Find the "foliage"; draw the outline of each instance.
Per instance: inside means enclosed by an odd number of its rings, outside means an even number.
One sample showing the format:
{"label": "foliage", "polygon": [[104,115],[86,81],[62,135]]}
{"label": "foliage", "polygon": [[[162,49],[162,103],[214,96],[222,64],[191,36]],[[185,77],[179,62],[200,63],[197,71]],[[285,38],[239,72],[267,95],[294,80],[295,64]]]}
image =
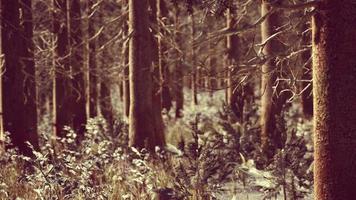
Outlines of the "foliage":
{"label": "foliage", "polygon": [[[231,123],[234,114],[221,103],[222,93],[217,93],[216,98],[210,98],[206,95],[201,95],[201,104],[194,108],[185,110],[183,119],[178,124],[180,130],[187,130],[176,144],[180,150],[172,146],[166,149],[156,149],[156,153],[151,154],[146,151],[127,147],[127,124],[122,120],[118,119],[115,128],[117,135],[109,132],[105,121],[101,117],[88,120],[86,136],[79,145],[76,141],[76,134],[68,128],[66,138],[58,139],[54,142],[42,132],[43,141],[41,152],[35,152],[35,158],[19,156],[15,150],[10,149],[1,157],[0,199],[14,199],[18,197],[25,199],[152,199],[165,195],[172,199],[225,199],[235,193],[250,193],[254,191],[263,194],[265,199],[283,195],[283,189],[289,197],[296,199],[305,198],[310,192],[312,181],[310,166],[312,162],[311,151],[307,135],[310,134],[310,125],[299,123],[288,125],[298,127],[289,131],[285,146],[267,167],[261,168],[264,164],[258,144],[257,131],[254,124],[247,123],[243,124]],[[244,113],[250,116],[251,123],[257,117],[256,113]],[[297,117],[292,110],[287,117]],[[172,119],[166,118],[166,124],[172,123]],[[173,129],[167,129],[175,134],[177,130]],[[257,111],[251,108],[251,112]],[[221,109],[217,109],[220,104]]]}

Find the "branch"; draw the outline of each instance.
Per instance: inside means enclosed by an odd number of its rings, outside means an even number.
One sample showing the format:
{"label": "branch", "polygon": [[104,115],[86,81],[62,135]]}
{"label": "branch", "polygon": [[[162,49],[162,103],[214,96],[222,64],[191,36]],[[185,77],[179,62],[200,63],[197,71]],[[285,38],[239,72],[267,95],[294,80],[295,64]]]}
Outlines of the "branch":
{"label": "branch", "polygon": [[286,5],[274,3],[269,3],[270,6],[281,9],[293,10],[309,8],[318,6],[321,1],[319,0],[316,0],[312,1],[298,4],[294,4]]}
{"label": "branch", "polygon": [[252,24],[250,24],[240,28],[224,28],[215,32],[211,33],[211,36],[203,41],[198,41],[194,42],[193,46],[198,46],[203,44],[212,40],[231,35],[237,35],[248,31],[253,29],[257,27],[265,21],[270,15],[274,13],[276,9],[274,8],[272,8],[263,16],[258,19]]}

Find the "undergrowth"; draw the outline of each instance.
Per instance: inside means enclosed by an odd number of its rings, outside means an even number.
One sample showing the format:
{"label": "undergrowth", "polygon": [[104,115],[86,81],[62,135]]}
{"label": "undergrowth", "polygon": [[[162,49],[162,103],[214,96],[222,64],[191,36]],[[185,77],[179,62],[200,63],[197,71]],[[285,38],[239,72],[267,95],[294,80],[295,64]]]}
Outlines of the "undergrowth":
{"label": "undergrowth", "polygon": [[[166,116],[165,121],[167,128],[168,145],[165,149],[156,148],[156,153],[149,153],[144,149],[140,150],[128,147],[128,134],[127,125],[124,120],[118,119],[114,126],[114,133],[108,131],[108,126],[103,118],[98,117],[88,121],[85,137],[79,144],[77,140],[77,136],[70,128],[66,128],[67,138],[52,138],[49,134],[49,128],[41,125],[41,151],[34,151],[34,157],[30,158],[18,154],[17,149],[9,149],[0,157],[0,199],[34,200],[67,199],[89,200],[124,199],[136,200],[155,199],[200,199],[204,200],[215,199],[231,199],[234,195],[258,192],[263,199],[281,198],[288,199],[307,199],[311,193],[312,179],[312,153],[310,135],[310,124],[299,120],[290,124],[282,120],[278,122],[286,137],[284,147],[277,152],[273,160],[267,163],[260,151],[258,135],[260,130],[257,124],[258,115],[253,104],[248,111],[249,120],[242,124],[234,120],[233,115],[229,108],[221,103],[217,106],[212,106],[213,102],[208,98],[200,100],[201,105],[186,109],[182,119],[172,121],[171,117]],[[284,118],[299,118],[296,112],[289,111]],[[7,138],[6,142],[11,143]]]}

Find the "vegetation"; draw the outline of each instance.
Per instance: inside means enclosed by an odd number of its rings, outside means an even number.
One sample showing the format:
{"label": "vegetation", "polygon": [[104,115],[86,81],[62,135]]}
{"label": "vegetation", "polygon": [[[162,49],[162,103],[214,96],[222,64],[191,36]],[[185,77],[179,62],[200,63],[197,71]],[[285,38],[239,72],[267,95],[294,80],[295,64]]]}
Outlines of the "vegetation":
{"label": "vegetation", "polygon": [[356,69],[356,3],[352,0],[285,1],[277,0],[92,0],[0,0],[0,62],[2,71],[0,81],[0,199],[131,199],[152,199],[163,200],[186,199],[199,200],[228,199],[281,199],[352,200],[356,194],[356,152],[355,128],[356,114]]}

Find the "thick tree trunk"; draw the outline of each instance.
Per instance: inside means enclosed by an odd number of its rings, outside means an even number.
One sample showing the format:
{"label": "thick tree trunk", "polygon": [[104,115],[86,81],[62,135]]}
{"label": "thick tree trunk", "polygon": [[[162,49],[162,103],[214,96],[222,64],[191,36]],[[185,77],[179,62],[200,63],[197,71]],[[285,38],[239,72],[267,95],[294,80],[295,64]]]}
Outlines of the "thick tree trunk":
{"label": "thick tree trunk", "polygon": [[82,33],[81,28],[81,9],[79,0],[70,0],[70,20],[70,27],[69,31],[70,37],[70,44],[71,48],[70,55],[70,61],[73,79],[72,78],[73,90],[72,94],[73,114],[73,128],[76,132],[76,133],[82,137],[85,131],[86,117],[86,98],[84,80],[84,64],[83,60],[84,50]]}
{"label": "thick tree trunk", "polygon": [[314,199],[319,200],[348,200],[355,199],[356,193],[355,187],[356,183],[356,92],[356,53],[355,49],[356,45],[356,5],[354,0],[323,0],[317,8],[317,12],[313,17],[312,23],[313,37],[312,35],[313,53],[313,73],[314,115],[314,160]]}
{"label": "thick tree trunk", "polygon": [[[35,149],[38,149],[37,122],[36,92],[35,77],[35,66],[33,52],[34,47],[32,42],[33,30],[32,22],[31,1],[23,2],[23,7],[18,0],[3,0],[1,5],[2,11],[2,47],[5,61],[2,78],[2,91],[4,126],[4,130],[10,132],[13,144],[19,148],[21,152],[27,155],[32,155],[31,149],[27,146],[25,142],[29,142],[33,145]],[[20,9],[22,12],[22,18],[20,18]]]}
{"label": "thick tree trunk", "polygon": [[[281,112],[281,108],[284,102],[281,98],[277,99],[273,94],[273,87],[275,83],[277,77],[276,71],[277,67],[275,62],[276,58],[275,57],[278,52],[281,51],[281,46],[276,38],[274,38],[269,40],[266,44],[263,49],[263,53],[267,60],[262,67],[261,96],[261,146],[263,151],[268,158],[272,157],[276,148],[282,148],[282,139],[280,133],[276,129],[276,116]],[[274,13],[267,17],[264,21],[261,26],[261,36],[262,42],[265,42],[268,38],[274,34],[279,26],[278,20],[278,13]],[[266,15],[269,11],[270,7],[267,2],[267,0],[262,0],[261,11],[262,16]]]}
{"label": "thick tree trunk", "polygon": [[130,41],[129,50],[130,96],[129,137],[129,145],[141,148],[145,147],[153,151],[155,146],[165,146],[163,127],[162,129],[163,124],[159,125],[157,119],[157,113],[161,111],[153,101],[160,100],[160,96],[156,96],[153,83],[152,71],[154,70],[153,63],[155,55],[151,51],[154,44],[152,36],[149,30],[148,22],[148,0],[129,0],[129,32],[133,34]]}
{"label": "thick tree trunk", "polygon": [[53,59],[53,63],[55,74],[53,82],[53,116],[54,132],[56,136],[60,137],[64,137],[65,132],[63,130],[64,126],[72,126],[72,116],[71,101],[72,91],[71,93],[72,84],[70,79],[71,73],[68,57],[69,51],[68,24],[67,13],[67,0],[53,0],[53,5],[54,9],[53,16],[53,31],[57,41],[54,45]]}

